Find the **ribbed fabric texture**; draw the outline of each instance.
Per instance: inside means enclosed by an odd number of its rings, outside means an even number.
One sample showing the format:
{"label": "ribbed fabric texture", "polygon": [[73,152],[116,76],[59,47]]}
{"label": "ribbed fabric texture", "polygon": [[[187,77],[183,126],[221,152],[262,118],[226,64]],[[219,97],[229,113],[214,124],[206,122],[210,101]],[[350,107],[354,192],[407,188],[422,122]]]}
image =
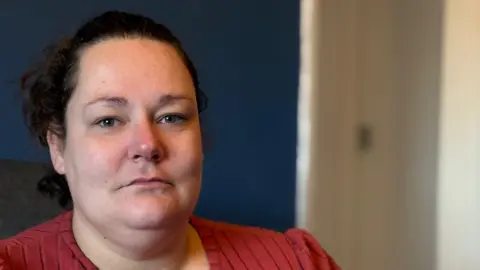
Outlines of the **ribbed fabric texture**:
{"label": "ribbed fabric texture", "polygon": [[[291,229],[285,233],[280,233],[263,229],[210,221],[196,217],[191,217],[191,223],[201,238],[210,266],[211,270],[250,269],[283,269],[328,270],[336,270],[340,269],[309,233],[299,229]],[[58,269],[79,270],[89,270],[98,269],[82,252],[76,243],[72,233],[71,224],[72,212],[67,212],[52,220],[25,231],[14,237],[0,241],[0,270],[54,270]]]}

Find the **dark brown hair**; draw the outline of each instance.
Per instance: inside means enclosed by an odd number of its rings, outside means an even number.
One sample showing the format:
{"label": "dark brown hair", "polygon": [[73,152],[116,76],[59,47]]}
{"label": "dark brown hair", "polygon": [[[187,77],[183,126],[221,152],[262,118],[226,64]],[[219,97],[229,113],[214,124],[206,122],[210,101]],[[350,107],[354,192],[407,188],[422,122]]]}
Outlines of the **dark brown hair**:
{"label": "dark brown hair", "polygon": [[[146,38],[167,43],[175,48],[190,73],[195,89],[199,113],[207,107],[207,98],[200,88],[196,69],[179,41],[168,28],[161,24],[157,23],[151,19],[140,15],[117,11],[109,11],[87,21],[73,36],[64,39],[53,46],[46,48],[42,60],[22,75],[19,85],[23,95],[23,113],[29,129],[32,134],[44,148],[48,146],[47,137],[48,130],[61,138],[65,138],[66,134],[65,116],[67,105],[75,88],[79,59],[83,50],[97,43],[110,38]],[[71,208],[71,195],[65,177],[57,173],[52,168],[46,175],[41,178],[37,185],[37,189],[42,193],[57,200],[62,207]]]}

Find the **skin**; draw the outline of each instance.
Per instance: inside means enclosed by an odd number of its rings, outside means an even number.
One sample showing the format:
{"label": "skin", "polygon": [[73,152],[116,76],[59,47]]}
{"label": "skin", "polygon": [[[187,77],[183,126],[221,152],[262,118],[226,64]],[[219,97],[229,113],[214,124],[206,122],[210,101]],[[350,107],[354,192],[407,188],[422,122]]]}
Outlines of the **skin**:
{"label": "skin", "polygon": [[[135,38],[116,38],[102,41],[85,49],[81,52],[75,90],[68,104],[66,114],[66,138],[60,138],[50,132],[48,136],[49,146],[52,162],[57,172],[66,175],[74,203],[73,230],[79,246],[91,261],[102,269],[161,269],[199,267],[207,263],[198,236],[188,223],[200,192],[202,168],[202,153],[201,134],[194,87],[191,76],[175,49],[167,44],[149,39]],[[137,178],[158,178],[169,183],[131,184]]]}

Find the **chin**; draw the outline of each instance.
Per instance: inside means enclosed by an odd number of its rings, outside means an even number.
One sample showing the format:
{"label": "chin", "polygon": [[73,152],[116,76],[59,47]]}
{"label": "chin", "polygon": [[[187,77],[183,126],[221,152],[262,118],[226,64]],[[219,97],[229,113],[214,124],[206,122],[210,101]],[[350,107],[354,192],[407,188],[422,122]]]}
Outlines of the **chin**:
{"label": "chin", "polygon": [[178,221],[184,219],[187,221],[190,214],[182,208],[178,200],[178,199],[167,196],[143,196],[130,200],[126,206],[118,210],[121,212],[125,222],[130,227],[136,229],[151,230],[160,229]]}

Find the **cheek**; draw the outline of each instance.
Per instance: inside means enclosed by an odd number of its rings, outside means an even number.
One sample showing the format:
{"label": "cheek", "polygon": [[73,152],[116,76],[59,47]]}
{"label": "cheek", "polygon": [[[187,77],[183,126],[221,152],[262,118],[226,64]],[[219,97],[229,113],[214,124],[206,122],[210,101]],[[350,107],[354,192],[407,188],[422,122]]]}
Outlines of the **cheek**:
{"label": "cheek", "polygon": [[201,139],[199,131],[194,130],[183,134],[176,138],[172,138],[170,145],[171,145],[169,153],[170,157],[169,158],[171,162],[175,164],[176,170],[176,174],[186,177],[186,178],[193,177],[197,178],[201,174],[202,168],[202,163],[203,157]]}
{"label": "cheek", "polygon": [[107,142],[99,142],[96,140],[90,140],[86,137],[81,138],[76,138],[76,143],[72,145],[65,161],[67,177],[74,181],[75,181],[74,186],[86,186],[94,188],[105,186],[110,178],[115,174],[118,169],[119,160],[118,159],[119,154],[115,150],[119,147],[115,147]]}

